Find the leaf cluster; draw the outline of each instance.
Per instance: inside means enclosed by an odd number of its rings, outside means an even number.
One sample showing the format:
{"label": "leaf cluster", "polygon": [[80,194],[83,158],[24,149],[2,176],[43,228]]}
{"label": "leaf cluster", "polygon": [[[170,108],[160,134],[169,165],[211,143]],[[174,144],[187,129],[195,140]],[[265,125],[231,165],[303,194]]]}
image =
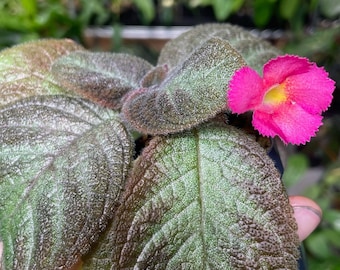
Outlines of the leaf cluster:
{"label": "leaf cluster", "polygon": [[230,78],[238,68],[247,65],[259,70],[266,61],[281,52],[238,27],[222,24],[201,25],[168,43],[162,51],[156,67],[133,55],[90,52],[69,40],[44,40],[19,45],[2,51],[0,55],[1,86],[0,128],[0,237],[4,244],[3,269],[69,269],[78,265],[85,269],[297,269],[298,251],[297,227],[278,171],[264,148],[244,131],[227,124],[224,118],[228,113],[226,95]]}

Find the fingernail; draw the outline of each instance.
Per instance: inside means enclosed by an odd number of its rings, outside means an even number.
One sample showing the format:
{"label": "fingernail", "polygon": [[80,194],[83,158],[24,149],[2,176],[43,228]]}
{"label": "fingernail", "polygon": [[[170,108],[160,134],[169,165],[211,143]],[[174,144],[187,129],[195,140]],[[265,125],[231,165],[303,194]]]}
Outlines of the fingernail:
{"label": "fingernail", "polygon": [[294,213],[298,226],[298,232],[300,240],[301,241],[305,239],[318,225],[320,222],[322,217],[322,213],[321,210],[316,209],[310,206],[298,205],[294,205],[293,208],[294,209]]}
{"label": "fingernail", "polygon": [[309,211],[312,216],[312,214],[316,215],[320,220],[322,217],[322,212],[320,210],[310,206],[302,205],[294,205],[294,208],[293,206],[294,211],[299,211],[299,209],[302,209],[303,211],[308,210],[305,212]]}

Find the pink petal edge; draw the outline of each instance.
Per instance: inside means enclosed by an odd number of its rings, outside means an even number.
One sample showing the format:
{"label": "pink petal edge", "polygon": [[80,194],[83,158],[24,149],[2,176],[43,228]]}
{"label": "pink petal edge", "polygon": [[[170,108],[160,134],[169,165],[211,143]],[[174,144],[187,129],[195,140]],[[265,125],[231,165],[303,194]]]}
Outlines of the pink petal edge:
{"label": "pink petal edge", "polygon": [[298,145],[299,144],[304,144],[310,141],[311,137],[315,136],[315,135],[319,128],[322,124],[322,116],[318,114],[311,114],[306,111],[297,104],[286,104],[281,105],[279,109],[273,114],[266,114],[262,112],[256,111],[253,116],[253,126],[263,135],[272,137],[277,134],[285,144],[289,143]]}
{"label": "pink petal edge", "polygon": [[256,106],[262,102],[264,91],[262,82],[262,78],[258,74],[258,73],[249,67],[245,66],[235,72],[229,83],[229,89],[227,95],[227,102],[230,109],[233,113],[242,113],[253,110]]}
{"label": "pink petal edge", "polygon": [[290,100],[297,103],[307,111],[313,114],[319,114],[327,109],[330,105],[333,97],[332,94],[335,88],[335,82],[328,77],[328,73],[322,68],[318,67],[314,63],[310,68],[308,72],[302,74],[290,76],[286,81],[286,87]]}
{"label": "pink petal edge", "polygon": [[282,55],[270,60],[264,65],[263,70],[263,78],[264,84],[266,88],[273,86],[273,85],[282,83],[287,77],[303,73],[308,72],[309,68],[311,64],[307,58],[286,54],[288,55]]}
{"label": "pink petal edge", "polygon": [[256,111],[253,113],[252,124],[256,130],[258,130],[260,134],[266,137],[274,137],[280,133],[280,130],[278,126],[274,123],[272,119],[272,115],[261,111]]}

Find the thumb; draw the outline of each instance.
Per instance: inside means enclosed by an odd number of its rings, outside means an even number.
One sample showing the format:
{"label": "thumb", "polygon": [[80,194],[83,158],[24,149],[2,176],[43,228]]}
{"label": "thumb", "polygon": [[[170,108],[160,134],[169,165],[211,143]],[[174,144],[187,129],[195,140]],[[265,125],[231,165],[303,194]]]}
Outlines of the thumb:
{"label": "thumb", "polygon": [[296,220],[298,227],[298,233],[300,241],[302,241],[306,238],[313,232],[320,222],[322,215],[322,211],[320,207],[312,200],[305,197],[299,196],[292,196],[288,198],[294,210],[294,216]]}

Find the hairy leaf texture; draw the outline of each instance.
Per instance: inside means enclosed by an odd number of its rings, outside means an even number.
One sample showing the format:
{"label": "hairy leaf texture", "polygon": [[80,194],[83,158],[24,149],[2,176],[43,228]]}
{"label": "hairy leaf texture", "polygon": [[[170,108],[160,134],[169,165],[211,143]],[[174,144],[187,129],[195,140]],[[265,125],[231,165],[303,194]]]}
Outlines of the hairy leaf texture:
{"label": "hairy leaf texture", "polygon": [[21,44],[4,50],[0,52],[0,106],[7,104],[26,97],[37,95],[42,95],[63,93],[66,91],[51,77],[51,66],[56,59],[73,51],[82,50],[84,49],[72,40],[64,39],[60,40],[54,39],[46,39],[44,40],[34,41]]}
{"label": "hairy leaf texture", "polygon": [[268,60],[281,54],[281,51],[262,39],[256,37],[250,32],[238,26],[227,24],[207,24],[199,25],[167,43],[162,50],[158,60],[158,65],[168,64],[169,69],[177,68],[175,67],[182,62],[192,54],[208,40],[214,37],[217,37],[228,41],[234,49],[240,53],[248,65],[255,69],[260,73],[262,72],[262,67]]}
{"label": "hairy leaf texture", "polygon": [[152,67],[148,62],[138,57],[126,54],[119,54],[81,51],[73,53],[58,60],[53,66],[52,72],[57,81],[67,89],[76,92],[82,96],[95,102],[103,106],[119,110],[122,105],[122,99],[128,92],[139,88],[141,80]]}
{"label": "hairy leaf texture", "polygon": [[0,237],[4,243],[4,262],[6,269],[67,269],[75,263],[84,252],[85,254],[112,217],[130,165],[133,147],[130,136],[120,121],[116,113],[79,98],[55,96],[42,96],[22,100],[4,107],[0,111],[0,225]]}
{"label": "hairy leaf texture", "polygon": [[167,65],[160,66],[153,70],[153,72],[146,75],[143,81],[143,87],[129,94],[124,103],[122,110],[125,120],[134,128],[140,132],[150,134],[164,134],[177,132],[191,128],[213,117],[217,114],[225,110],[226,104],[226,94],[228,82],[235,71],[246,64],[240,54],[234,49],[230,45],[227,41],[217,38],[212,38],[205,43],[184,61],[167,74]]}
{"label": "hairy leaf texture", "polygon": [[179,134],[153,138],[136,161],[122,197],[122,203],[116,213],[120,218],[113,221],[110,228],[102,238],[99,246],[85,266],[93,266],[85,269],[143,269],[224,269],[297,269],[298,249],[299,241],[296,231],[297,227],[293,213],[278,173],[272,161],[253,138],[234,128],[218,124],[208,124],[197,129]]}

